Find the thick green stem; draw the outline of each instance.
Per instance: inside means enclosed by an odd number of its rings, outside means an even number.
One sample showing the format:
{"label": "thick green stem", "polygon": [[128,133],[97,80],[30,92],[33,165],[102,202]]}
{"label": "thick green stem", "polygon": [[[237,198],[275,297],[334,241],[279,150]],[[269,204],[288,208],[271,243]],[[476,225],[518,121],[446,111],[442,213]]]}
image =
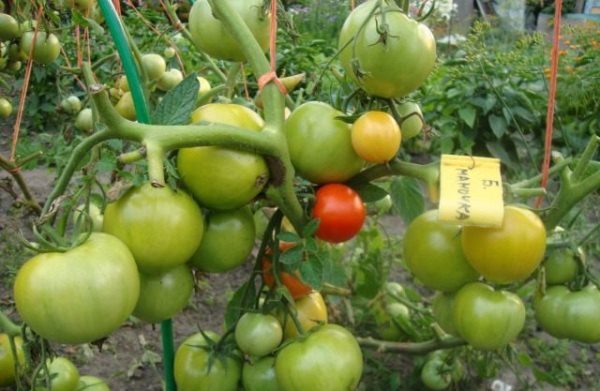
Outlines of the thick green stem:
{"label": "thick green stem", "polygon": [[591,160],[595,154],[598,148],[598,144],[600,140],[600,137],[594,136],[587,145],[585,149],[577,163],[573,171],[572,178],[573,181],[577,181],[581,179]]}
{"label": "thick green stem", "polygon": [[165,186],[164,165],[165,153],[162,147],[158,143],[152,142],[147,142],[145,146],[146,150],[146,155],[148,163],[148,172],[150,180],[153,186],[163,187]]}
{"label": "thick green stem", "polygon": [[11,320],[1,311],[0,312],[0,331],[10,336],[16,336],[21,335],[21,327],[16,324]]}
{"label": "thick green stem", "polygon": [[370,337],[364,338],[358,337],[357,340],[362,347],[373,348],[381,352],[394,352],[399,353],[421,355],[441,349],[447,349],[467,344],[466,341],[455,337],[444,337],[440,339],[435,339],[423,342],[407,342],[409,343],[376,340],[376,339]]}
{"label": "thick green stem", "polygon": [[430,185],[436,183],[439,179],[439,163],[434,162],[424,165],[401,161],[396,159],[386,164],[373,166],[363,171],[348,181],[348,184],[360,184],[372,181],[379,178],[390,176],[399,175],[411,177],[419,179]]}

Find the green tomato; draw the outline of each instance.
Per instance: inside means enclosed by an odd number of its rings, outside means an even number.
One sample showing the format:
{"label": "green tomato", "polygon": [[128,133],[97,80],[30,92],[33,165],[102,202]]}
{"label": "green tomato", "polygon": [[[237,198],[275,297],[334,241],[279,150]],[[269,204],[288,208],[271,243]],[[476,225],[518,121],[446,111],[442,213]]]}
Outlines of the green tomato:
{"label": "green tomato", "polygon": [[319,184],[335,182],[343,182],[349,179],[360,171],[365,163],[354,151],[351,140],[351,125],[335,118],[343,114],[327,104],[320,102],[307,102],[295,109],[286,120],[284,128],[287,140],[291,160],[297,174],[311,182]]}
{"label": "green tomato", "polygon": [[237,344],[241,351],[251,356],[260,357],[264,356],[272,352],[282,342],[283,336],[283,330],[281,325],[277,319],[272,315],[256,313],[245,313],[239,320],[235,329],[235,339]]}
{"label": "green tomato", "polygon": [[7,118],[12,114],[13,108],[12,103],[11,105],[10,101],[5,98],[0,98],[0,118]]}
{"label": "green tomato", "polygon": [[255,229],[253,216],[249,208],[245,207],[236,210],[220,212],[209,212],[206,217],[206,228],[200,245],[189,261],[190,265],[206,272],[223,272],[231,270],[242,264],[251,253],[255,240]]}
{"label": "green tomato", "polygon": [[176,50],[172,47],[166,47],[163,52],[163,56],[168,59],[173,58],[176,54]]}
{"label": "green tomato", "polygon": [[281,391],[276,375],[275,368],[275,357],[267,356],[253,363],[247,362],[244,363],[242,371],[242,383],[245,391]]}
{"label": "green tomato", "polygon": [[[87,212],[91,221],[92,225],[91,227],[93,232],[101,232],[103,223],[103,216],[99,206],[90,201]],[[83,212],[85,209],[85,205],[82,204],[76,207],[73,211],[73,220],[75,224],[82,224],[86,221],[85,216]]]}
{"label": "green tomato", "polygon": [[185,307],[188,303],[193,292],[194,284],[193,276],[190,269],[185,265],[179,265],[159,275],[147,275],[140,272],[140,296],[132,315],[142,320],[151,323],[156,323],[171,318]]}
{"label": "green tomato", "polygon": [[543,264],[545,272],[546,283],[552,285],[563,284],[572,281],[577,275],[579,268],[578,262],[573,251],[570,249],[557,249],[550,254]]}
{"label": "green tomato", "polygon": [[86,132],[91,132],[93,129],[93,113],[91,108],[86,108],[78,112],[74,125],[76,129]]}
{"label": "green tomato", "polygon": [[82,106],[81,100],[76,96],[72,95],[62,100],[60,104],[61,108],[66,112],[71,114],[75,114],[79,112],[81,110]]}
{"label": "green tomato", "polygon": [[296,340],[279,351],[276,358],[275,367],[276,375],[282,391],[313,391],[317,390],[338,391],[355,390],[362,375],[363,363],[361,349],[353,335],[346,329],[338,325],[328,324],[318,328],[306,338]]}
{"label": "green tomato", "polygon": [[115,106],[116,111],[122,116],[127,119],[131,121],[136,121],[137,116],[133,99],[131,92],[127,91],[128,92],[124,92]]}
{"label": "green tomato", "polygon": [[163,91],[168,91],[178,85],[184,78],[182,72],[178,69],[173,68],[167,71],[158,79],[157,84],[157,88]]}
{"label": "green tomato", "polygon": [[438,292],[435,296],[432,301],[432,313],[434,318],[439,325],[446,333],[454,335],[458,334],[453,322],[453,304],[454,296],[451,294],[440,292]]}
{"label": "green tomato", "polygon": [[[36,379],[36,384],[35,391],[74,391],[77,389],[79,381],[79,371],[71,361],[63,357],[57,357],[47,362],[48,376],[43,373]],[[47,377],[51,379],[49,389],[47,386],[46,381]]]}
{"label": "green tomato", "polygon": [[105,381],[97,377],[93,376],[86,375],[84,376],[80,376],[78,386],[76,391],[110,391],[109,387]]}
{"label": "green tomato", "polygon": [[[200,332],[189,337],[180,345],[175,354],[174,369],[174,375],[178,391],[238,391],[238,382],[241,377],[242,365],[239,360],[231,356],[211,357],[208,349],[208,343]],[[208,336],[214,340],[218,339],[218,335],[208,332]]]}
{"label": "green tomato", "polygon": [[413,102],[405,102],[397,107],[397,111],[400,117],[405,118],[400,124],[401,132],[403,140],[407,140],[416,136],[421,133],[424,126],[422,113],[419,105]]}
{"label": "green tomato", "polygon": [[165,73],[166,69],[166,63],[163,57],[158,54],[153,53],[143,54],[141,59],[142,65],[145,71],[148,78],[152,81],[156,81],[160,79]]}
{"label": "green tomato", "polygon": [[[193,40],[197,47],[211,56],[220,59],[240,62],[246,59],[237,41],[219,19],[215,17],[208,0],[199,0],[194,3],[189,13],[189,29]],[[229,4],[241,17],[258,43],[264,52],[268,47],[270,18],[264,11],[264,0],[226,0]]]}
{"label": "green tomato", "polygon": [[406,339],[406,335],[396,323],[392,319],[391,315],[386,311],[385,306],[383,306],[381,302],[377,302],[368,309],[375,322],[376,327],[375,331],[378,337],[384,340],[391,341],[400,341]]}
{"label": "green tomato", "polygon": [[0,41],[6,41],[14,39],[20,37],[20,32],[19,25],[16,19],[14,19],[11,15],[4,13],[0,13]]}
{"label": "green tomato", "polygon": [[534,305],[536,320],[545,331],[557,338],[566,338],[581,342],[590,343],[600,342],[600,302],[600,293],[595,286],[591,285],[579,291],[570,291],[566,286],[554,286],[547,289],[543,297],[535,301]]}
{"label": "green tomato", "polygon": [[33,60],[36,62],[44,65],[48,65],[54,62],[58,57],[60,53],[61,45],[57,37],[51,33],[49,34],[43,31],[39,31],[38,30],[34,45],[34,31],[26,31],[21,37],[20,45],[23,52],[29,55],[29,54],[33,45]]}
{"label": "green tomato", "polygon": [[0,334],[0,387],[6,387],[14,384],[15,380],[15,361],[18,361],[21,366],[25,364],[25,356],[23,348],[23,339],[19,336],[15,337],[14,340],[16,351],[16,356],[11,346],[9,336],[6,334]]}
{"label": "green tomato", "polygon": [[[247,204],[259,194],[268,181],[269,177],[269,170],[263,157],[252,153],[211,146],[184,148],[179,151],[177,161],[177,167],[184,183],[194,196],[202,205],[215,210],[228,210],[237,209]],[[193,112],[191,118],[192,122],[204,121],[240,127],[249,131],[260,131],[264,125],[264,121],[253,111],[243,106],[234,104],[206,104]]]}
{"label": "green tomato", "polygon": [[452,381],[452,376],[446,364],[441,359],[433,358],[426,362],[421,371],[421,380],[426,387],[431,390],[443,390],[449,387]]}
{"label": "green tomato", "polygon": [[[436,58],[436,46],[435,39],[428,27],[411,19],[396,6],[388,3],[383,5],[383,13],[379,8],[371,18],[367,19],[379,2],[375,0],[369,0],[355,8],[346,19],[339,36],[340,60],[347,74],[358,86],[371,95],[387,98],[395,98],[404,96],[418,88],[422,84],[434,67]],[[382,26],[386,27],[387,31],[382,34]]]}
{"label": "green tomato", "polygon": [[464,285],[455,295],[453,305],[453,322],[460,336],[466,340],[470,345],[478,349],[489,350],[500,349],[516,338],[524,326],[526,313],[524,304],[518,296],[508,291],[495,291],[491,286],[478,282]]}
{"label": "green tomato", "polygon": [[204,228],[202,212],[192,198],[182,191],[176,191],[166,187],[153,187],[149,182],[142,186],[129,189],[124,195],[115,202],[108,204],[105,210],[103,226],[103,231],[114,235],[122,240],[130,249],[141,272],[148,274],[159,274],[185,263],[194,254],[202,239]]}
{"label": "green tomato", "polygon": [[415,218],[408,227],[403,240],[404,256],[407,266],[414,276],[426,286],[432,289],[448,292],[455,291],[465,284],[477,280],[478,275],[468,262],[463,254],[460,238],[460,226],[438,220],[438,210],[431,210]]}
{"label": "green tomato", "polygon": [[115,237],[104,233],[92,233],[86,242],[64,253],[42,253],[35,256],[25,263],[18,272],[14,284],[14,297],[17,309],[21,317],[36,333],[53,342],[75,344],[92,342],[108,335],[119,327],[133,311],[139,296],[139,276],[133,256],[125,244]]}

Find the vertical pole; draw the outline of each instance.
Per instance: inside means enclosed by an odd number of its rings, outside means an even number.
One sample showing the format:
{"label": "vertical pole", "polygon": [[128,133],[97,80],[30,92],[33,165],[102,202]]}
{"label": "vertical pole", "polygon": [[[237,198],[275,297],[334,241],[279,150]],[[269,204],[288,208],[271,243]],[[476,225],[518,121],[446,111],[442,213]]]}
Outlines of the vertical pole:
{"label": "vertical pole", "polygon": [[[138,72],[125,32],[124,28],[121,23],[119,16],[110,0],[99,0],[99,5],[119,54],[128,82],[132,95],[136,112],[137,120],[141,123],[150,123],[150,117],[147,103],[143,88],[141,84]],[[163,348],[163,361],[165,386],[167,391],[176,391],[176,385],[174,379],[173,367],[174,359],[174,349],[172,321],[169,319],[161,322],[161,337]]]}

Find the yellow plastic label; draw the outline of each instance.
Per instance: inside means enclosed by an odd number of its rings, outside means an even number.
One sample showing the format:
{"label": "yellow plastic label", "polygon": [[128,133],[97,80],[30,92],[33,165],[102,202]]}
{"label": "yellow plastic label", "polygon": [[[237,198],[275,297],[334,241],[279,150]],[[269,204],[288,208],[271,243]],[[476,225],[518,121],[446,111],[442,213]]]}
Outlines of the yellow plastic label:
{"label": "yellow plastic label", "polygon": [[451,155],[442,155],[440,175],[440,190],[439,219],[462,225],[468,225],[498,227],[502,225],[504,210],[502,182],[499,159],[479,157]]}

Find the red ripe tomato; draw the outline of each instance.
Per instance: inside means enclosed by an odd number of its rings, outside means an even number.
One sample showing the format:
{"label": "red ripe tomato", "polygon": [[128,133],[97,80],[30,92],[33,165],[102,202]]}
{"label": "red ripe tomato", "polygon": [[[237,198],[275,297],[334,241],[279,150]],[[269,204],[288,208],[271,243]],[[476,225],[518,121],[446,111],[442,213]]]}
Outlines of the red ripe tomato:
{"label": "red ripe tomato", "polygon": [[[297,275],[298,273],[291,274],[284,271],[279,271],[279,278],[281,282],[288,290],[294,299],[298,299],[307,295],[312,291],[312,288],[308,285],[302,282]],[[272,264],[271,257],[272,251],[268,248],[265,255],[262,260],[262,273],[264,284],[271,288],[275,286],[275,281],[272,270]],[[294,246],[294,243],[280,242],[279,247],[280,251],[285,251]]]}
{"label": "red ripe tomato", "polygon": [[354,190],[347,186],[342,184],[332,183],[319,188],[316,193],[316,201],[312,213],[313,217],[319,220],[320,224],[316,232],[316,236],[321,239],[329,242],[336,243],[347,241],[356,235],[360,230],[366,217],[366,210],[361,198]]}

